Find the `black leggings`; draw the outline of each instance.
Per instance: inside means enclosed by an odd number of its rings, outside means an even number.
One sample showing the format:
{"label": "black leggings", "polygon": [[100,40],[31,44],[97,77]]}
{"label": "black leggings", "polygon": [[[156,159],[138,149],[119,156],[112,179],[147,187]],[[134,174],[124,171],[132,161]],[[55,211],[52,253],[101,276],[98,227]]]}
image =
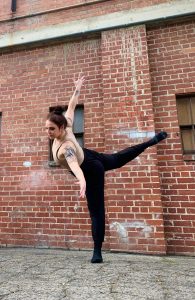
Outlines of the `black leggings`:
{"label": "black leggings", "polygon": [[140,144],[130,147],[116,153],[112,154],[107,154],[99,153],[95,151],[84,148],[84,160],[80,167],[84,174],[86,181],[86,195],[88,207],[90,213],[90,217],[92,222],[92,234],[94,242],[95,247],[101,247],[104,240],[105,230],[105,218],[104,195],[104,175],[106,171],[111,170],[122,167],[124,165],[135,158],[151,145],[147,142],[145,142]]}

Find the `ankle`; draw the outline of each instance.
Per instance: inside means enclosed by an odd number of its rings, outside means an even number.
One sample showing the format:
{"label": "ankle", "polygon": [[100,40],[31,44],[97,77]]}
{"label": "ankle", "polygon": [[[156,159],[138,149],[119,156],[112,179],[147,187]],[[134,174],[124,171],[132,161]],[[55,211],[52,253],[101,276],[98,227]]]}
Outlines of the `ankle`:
{"label": "ankle", "polygon": [[100,250],[101,252],[102,246],[102,242],[95,242],[94,245],[94,250]]}
{"label": "ankle", "polygon": [[94,247],[93,254],[91,261],[91,263],[102,263],[103,261],[102,257],[101,248],[99,247]]}
{"label": "ankle", "polygon": [[147,142],[145,143],[147,143],[149,147],[157,144],[167,138],[167,133],[164,131],[161,132],[157,134],[151,139]]}

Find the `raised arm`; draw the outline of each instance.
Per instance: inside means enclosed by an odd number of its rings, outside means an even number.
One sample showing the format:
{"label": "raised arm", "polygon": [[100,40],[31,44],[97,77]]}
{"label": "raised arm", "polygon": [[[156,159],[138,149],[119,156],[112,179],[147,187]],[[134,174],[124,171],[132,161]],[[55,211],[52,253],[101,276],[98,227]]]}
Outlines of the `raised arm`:
{"label": "raised arm", "polygon": [[73,94],[69,102],[67,112],[66,110],[65,117],[70,120],[73,125],[74,118],[74,114],[75,108],[78,102],[78,99],[80,94],[81,88],[85,80],[85,77],[83,76],[79,76],[78,80],[75,81],[75,89]]}

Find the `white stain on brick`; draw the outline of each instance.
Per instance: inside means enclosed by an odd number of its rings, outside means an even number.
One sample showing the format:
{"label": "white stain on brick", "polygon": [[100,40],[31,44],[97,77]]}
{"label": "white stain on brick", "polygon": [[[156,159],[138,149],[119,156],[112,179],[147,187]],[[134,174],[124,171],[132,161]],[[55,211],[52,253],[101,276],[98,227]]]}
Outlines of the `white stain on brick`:
{"label": "white stain on brick", "polygon": [[71,55],[71,57],[75,56],[75,58],[79,56],[86,55],[86,53],[93,52],[94,55],[98,56],[98,51],[100,48],[100,41],[95,39],[94,40],[86,41],[81,41],[80,43],[76,42],[70,43],[65,43],[64,46],[64,56],[65,64],[68,64],[70,60],[69,59]]}
{"label": "white stain on brick", "polygon": [[24,161],[23,164],[24,167],[31,167],[32,163],[29,161]]}
{"label": "white stain on brick", "polygon": [[122,241],[127,243],[129,241],[128,236],[128,229],[131,228],[136,228],[140,230],[139,232],[137,233],[141,232],[140,233],[141,236],[145,236],[147,238],[149,237],[151,232],[153,231],[151,226],[147,225],[145,222],[137,221],[134,221],[130,222],[125,222],[121,223],[117,222],[113,222],[110,226],[110,229],[115,229]]}
{"label": "white stain on brick", "polygon": [[78,201],[74,206],[74,210],[75,212],[79,211],[80,207],[80,201]]}
{"label": "white stain on brick", "polygon": [[126,227],[126,223],[113,222],[110,226],[110,229],[115,229],[119,236],[122,240],[124,242],[128,242],[128,233]]}
{"label": "white stain on brick", "polygon": [[140,33],[140,26],[136,27],[134,27],[131,29],[121,30],[120,35],[121,33],[121,39],[122,43],[121,44],[122,49],[121,54],[123,58],[123,79],[124,83],[127,89],[128,87],[128,82],[131,82],[134,94],[134,99],[135,103],[137,101],[138,83],[139,78],[138,77],[136,65],[137,65],[136,61],[139,57],[139,61],[142,61],[143,52],[142,45],[142,41]]}
{"label": "white stain on brick", "polygon": [[13,148],[13,152],[16,153],[23,153],[32,152],[32,150],[30,146],[17,146]]}
{"label": "white stain on brick", "polygon": [[21,188],[25,188],[29,190],[29,189],[34,188],[39,188],[45,186],[50,186],[51,183],[50,182],[47,177],[47,173],[45,171],[41,170],[36,170],[38,171],[31,171],[28,176],[25,176],[22,181],[21,179],[21,184],[19,184],[23,187]]}
{"label": "white stain on brick", "polygon": [[125,130],[121,130],[117,131],[117,134],[120,135],[125,135],[129,138],[131,139],[140,138],[152,138],[155,134],[155,132],[153,131],[145,131],[131,130],[127,129]]}
{"label": "white stain on brick", "polygon": [[154,214],[154,218],[157,219],[161,219],[162,218],[161,214]]}

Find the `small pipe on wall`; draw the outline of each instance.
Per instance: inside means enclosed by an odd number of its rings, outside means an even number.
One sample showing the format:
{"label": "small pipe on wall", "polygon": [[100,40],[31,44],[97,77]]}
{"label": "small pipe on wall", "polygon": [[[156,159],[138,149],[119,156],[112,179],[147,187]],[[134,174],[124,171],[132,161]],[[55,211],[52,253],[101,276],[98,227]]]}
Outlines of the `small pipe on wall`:
{"label": "small pipe on wall", "polygon": [[16,4],[17,0],[12,0],[11,7],[12,12],[16,12]]}

